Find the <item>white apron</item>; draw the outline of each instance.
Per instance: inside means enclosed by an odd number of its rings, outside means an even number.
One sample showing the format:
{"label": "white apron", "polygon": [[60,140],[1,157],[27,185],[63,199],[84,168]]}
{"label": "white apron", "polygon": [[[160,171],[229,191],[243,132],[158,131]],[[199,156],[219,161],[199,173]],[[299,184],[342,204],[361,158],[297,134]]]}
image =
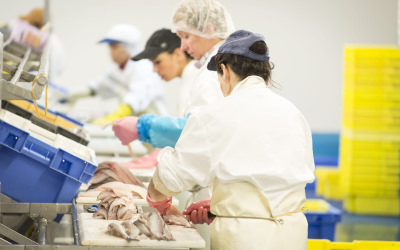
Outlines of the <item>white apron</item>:
{"label": "white apron", "polygon": [[245,249],[258,250],[307,250],[307,242],[308,224],[304,215],[301,211],[305,201],[305,190],[300,190],[292,193],[283,199],[279,206],[276,220],[271,220],[271,212],[268,201],[262,193],[253,185],[248,182],[244,182],[225,184],[214,180],[214,186],[211,204],[211,212],[217,216],[211,225],[210,233],[211,237],[211,250],[241,250]]}

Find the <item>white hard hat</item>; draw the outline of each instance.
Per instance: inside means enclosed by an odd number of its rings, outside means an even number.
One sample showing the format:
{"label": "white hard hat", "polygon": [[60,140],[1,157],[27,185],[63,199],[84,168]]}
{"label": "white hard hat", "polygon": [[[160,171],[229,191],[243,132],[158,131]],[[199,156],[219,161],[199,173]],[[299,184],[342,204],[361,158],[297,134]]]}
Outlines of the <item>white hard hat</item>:
{"label": "white hard hat", "polygon": [[141,32],[135,27],[131,25],[127,24],[118,24],[114,26],[113,26],[106,35],[99,43],[113,43],[118,42],[136,46],[137,45],[139,41],[141,36]]}

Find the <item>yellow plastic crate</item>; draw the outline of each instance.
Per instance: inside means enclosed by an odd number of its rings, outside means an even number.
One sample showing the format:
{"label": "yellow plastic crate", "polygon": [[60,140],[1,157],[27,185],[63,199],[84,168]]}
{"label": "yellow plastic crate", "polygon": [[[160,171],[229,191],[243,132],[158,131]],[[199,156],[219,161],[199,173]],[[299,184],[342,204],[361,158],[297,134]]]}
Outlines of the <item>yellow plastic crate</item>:
{"label": "yellow plastic crate", "polygon": [[366,60],[388,58],[399,59],[400,57],[400,50],[395,46],[365,46],[347,45],[344,50],[346,56],[353,58],[356,60]]}
{"label": "yellow plastic crate", "polygon": [[340,185],[341,189],[345,194],[362,195],[364,194],[370,196],[377,196],[381,195],[390,196],[399,196],[399,186],[400,188],[399,182],[391,182],[385,181],[385,178],[365,179],[360,178],[356,178],[357,175],[350,176],[343,172],[340,178]]}
{"label": "yellow plastic crate", "polygon": [[[352,184],[365,183],[370,183],[370,185],[373,185],[377,187],[379,186],[373,184],[377,182],[381,183],[382,187],[386,187],[389,189],[393,188],[398,190],[399,186],[399,176],[383,175],[368,175],[364,174],[360,171],[356,173],[350,173],[349,177],[344,179],[346,179],[352,182]],[[372,188],[372,186],[369,187]]]}
{"label": "yellow plastic crate", "polygon": [[369,116],[371,117],[363,116],[357,116],[346,113],[344,113],[343,116],[343,124],[346,126],[366,126],[366,127],[370,125],[372,126],[395,127],[400,127],[400,117],[390,116]]}
{"label": "yellow plastic crate", "polygon": [[327,199],[337,200],[341,200],[343,197],[343,192],[342,192],[339,180],[340,174],[339,169],[330,167],[317,167],[315,171],[316,178],[317,180],[316,185],[316,194],[322,196]]}
{"label": "yellow plastic crate", "polygon": [[348,88],[344,88],[344,96],[345,100],[349,99],[350,100],[362,100],[377,101],[394,102],[398,102],[400,99],[399,91],[379,89],[365,90],[357,90]]}
{"label": "yellow plastic crate", "polygon": [[307,250],[400,250],[400,242],[392,241],[394,242],[374,241],[364,241],[342,242],[333,242],[326,240],[319,240],[309,239],[308,242]]}
{"label": "yellow plastic crate", "polygon": [[350,165],[342,164],[341,167],[342,168],[350,174],[356,174],[375,175],[384,175],[391,176],[395,175],[399,176],[400,174],[400,168],[397,166],[389,167],[383,166],[385,167],[381,167],[373,165],[368,166],[364,165]]}
{"label": "yellow plastic crate", "polygon": [[399,196],[389,197],[374,197],[352,196],[346,196],[343,201],[343,209],[351,213],[363,214],[378,215],[399,216],[400,212],[399,205]]}
{"label": "yellow plastic crate", "polygon": [[[399,150],[400,148],[394,148],[393,150],[389,150],[385,148],[379,147],[383,145],[379,145],[372,150],[366,145],[369,141],[364,141],[364,143],[357,143],[357,142],[353,140],[349,140],[347,141],[341,142],[341,155],[347,156],[347,155],[359,158],[381,158],[394,159],[398,159],[400,158],[400,154]],[[377,145],[373,145],[371,146],[375,146]]]}
{"label": "yellow plastic crate", "polygon": [[350,98],[346,97],[348,98],[344,99],[343,106],[344,109],[350,108],[354,109],[361,108],[372,108],[376,109],[378,108],[391,109],[395,109],[400,108],[400,102],[398,101],[387,101],[383,102],[383,101],[370,100],[366,100]]}
{"label": "yellow plastic crate", "polygon": [[400,225],[371,224],[367,224],[363,223],[359,224],[350,223],[352,224],[342,223],[338,223],[336,226],[335,236],[335,240],[339,242],[349,242],[355,240],[367,240],[374,239],[380,241],[394,241],[398,240],[398,236]]}
{"label": "yellow plastic crate", "polygon": [[372,117],[375,119],[383,119],[387,117],[389,117],[394,120],[400,120],[400,108],[392,108],[388,109],[376,108],[364,108],[362,107],[356,108],[348,107],[350,108],[345,108],[343,111],[343,119],[355,119],[367,117]]}
{"label": "yellow plastic crate", "polygon": [[399,193],[398,189],[387,190],[374,187],[370,187],[374,185],[367,185],[364,183],[363,185],[359,184],[352,184],[346,187],[346,186],[341,187],[342,192],[346,194],[342,196],[344,197],[349,196],[354,196],[371,197],[369,198],[378,197],[398,197]]}
{"label": "yellow plastic crate", "polygon": [[390,124],[381,124],[377,123],[373,124],[365,123],[359,123],[354,122],[350,123],[343,123],[343,127],[346,129],[350,129],[355,131],[364,132],[376,132],[395,133],[399,133],[400,131],[400,125]]}
{"label": "yellow plastic crate", "polygon": [[366,84],[361,86],[353,85],[345,85],[344,88],[344,93],[345,97],[346,95],[350,96],[357,97],[357,95],[364,96],[368,98],[374,98],[372,97],[378,98],[378,97],[382,98],[387,96],[392,98],[393,100],[400,92],[400,88],[396,87],[396,85],[388,85],[384,87],[382,86],[375,86],[371,84]]}
{"label": "yellow plastic crate", "polygon": [[347,133],[347,131],[342,131],[340,142],[340,147],[351,147],[351,150],[379,151],[385,151],[394,152],[400,150],[400,143],[398,134],[386,133]]}
{"label": "yellow plastic crate", "polygon": [[382,90],[380,89],[386,90],[390,90],[397,91],[400,86],[400,77],[387,76],[387,75],[371,77],[362,75],[355,75],[351,74],[349,75],[345,75],[344,80],[344,90],[349,89],[360,90],[369,89]]}
{"label": "yellow plastic crate", "polygon": [[345,76],[356,75],[360,75],[371,76],[371,77],[384,75],[385,76],[394,77],[398,79],[400,76],[400,74],[397,68],[398,66],[393,65],[389,65],[384,67],[377,67],[365,68],[355,67],[353,63],[347,63],[345,60],[345,65],[344,72]]}
{"label": "yellow plastic crate", "polygon": [[391,58],[383,59],[376,59],[360,60],[356,60],[350,56],[345,57],[345,65],[350,65],[354,67],[355,68],[361,69],[378,68],[391,67],[400,66],[400,60],[398,59],[389,59]]}
{"label": "yellow plastic crate", "polygon": [[327,212],[329,208],[330,204],[324,200],[320,199],[307,199],[305,202],[305,203],[304,207],[307,208],[308,211],[315,212]]}
{"label": "yellow plastic crate", "polygon": [[400,163],[399,159],[395,157],[374,157],[373,155],[367,156],[360,156],[355,153],[352,151],[347,151],[346,153],[342,153],[339,160],[340,162],[340,166],[364,166],[369,167],[374,166],[378,168],[385,168],[389,169],[398,168]]}

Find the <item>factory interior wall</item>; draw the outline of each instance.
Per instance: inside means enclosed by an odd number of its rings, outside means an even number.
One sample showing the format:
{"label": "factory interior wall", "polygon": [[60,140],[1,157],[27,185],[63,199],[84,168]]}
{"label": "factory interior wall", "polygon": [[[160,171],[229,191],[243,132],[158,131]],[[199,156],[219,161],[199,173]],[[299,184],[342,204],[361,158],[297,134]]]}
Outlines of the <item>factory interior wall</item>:
{"label": "factory interior wall", "polygon": [[[270,49],[271,60],[275,65],[273,76],[275,91],[291,100],[303,112],[313,131],[320,132],[339,132],[341,127],[343,48],[345,44],[370,45],[395,45],[397,36],[397,0],[378,1],[374,0],[302,0],[270,0],[266,1],[256,0],[220,0],[230,11],[237,29],[246,29],[263,34]],[[64,45],[67,56],[67,67],[62,75],[55,82],[70,89],[76,89],[94,79],[105,71],[111,64],[107,46],[96,44],[113,25],[123,22],[135,25],[144,32],[141,42],[142,47],[150,35],[157,29],[164,27],[171,27],[171,17],[178,0],[154,0],[150,1],[128,0],[70,0],[66,1],[57,0],[50,1],[51,12],[54,22],[54,30]],[[0,0],[0,22],[6,22],[28,11],[34,7],[43,5],[44,0]],[[164,84],[170,110],[175,107],[178,87],[177,81]]]}

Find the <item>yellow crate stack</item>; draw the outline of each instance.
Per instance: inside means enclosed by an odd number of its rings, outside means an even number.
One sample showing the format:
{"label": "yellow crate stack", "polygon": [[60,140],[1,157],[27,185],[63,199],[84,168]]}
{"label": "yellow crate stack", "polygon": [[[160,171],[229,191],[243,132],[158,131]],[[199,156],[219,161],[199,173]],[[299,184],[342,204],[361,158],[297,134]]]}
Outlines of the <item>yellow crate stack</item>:
{"label": "yellow crate stack", "polygon": [[346,211],[354,213],[384,215],[399,215],[400,164],[400,50],[396,47],[349,47],[345,48],[343,120],[340,149],[339,172],[340,191],[344,194],[343,206]]}

